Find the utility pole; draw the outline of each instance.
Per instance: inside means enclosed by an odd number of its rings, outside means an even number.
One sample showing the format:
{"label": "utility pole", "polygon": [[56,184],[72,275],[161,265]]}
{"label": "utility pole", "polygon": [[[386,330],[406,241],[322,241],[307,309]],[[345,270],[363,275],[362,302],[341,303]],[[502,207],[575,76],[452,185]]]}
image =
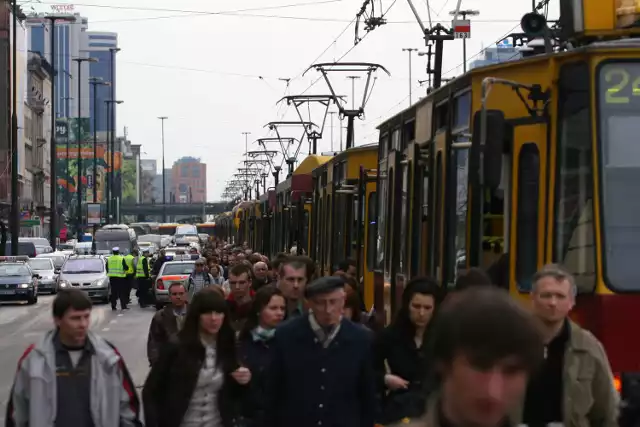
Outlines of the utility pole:
{"label": "utility pole", "polygon": [[165,141],[164,122],[169,118],[166,116],[162,116],[157,118],[161,121],[161,129],[162,151],[162,184],[163,198],[162,196],[163,204],[163,212],[162,216],[163,220],[163,223],[166,223],[166,180],[165,157]]}
{"label": "utility pole", "polygon": [[93,203],[97,203],[97,147],[98,143],[97,138],[98,111],[97,92],[97,86],[108,86],[111,84],[109,82],[105,82],[100,78],[91,78],[90,83],[93,87],[93,164],[92,166],[93,170],[92,174],[93,184],[93,197],[92,199]]}
{"label": "utility pole", "polygon": [[359,76],[347,76],[348,79],[351,79],[352,83],[352,109],[355,110],[355,80],[362,78]]}
{"label": "utility pole", "polygon": [[[113,196],[115,193],[115,182],[114,178],[115,172],[115,130],[113,127],[113,122],[115,105],[123,103],[125,101],[109,99],[104,101],[107,106],[107,124],[108,132],[107,145],[109,154],[110,166],[110,172],[108,175],[107,184],[106,215],[107,223],[110,223],[111,214],[113,213],[115,219],[116,208],[115,203],[112,203]],[[113,90],[113,85],[110,86]]]}
{"label": "utility pole", "polygon": [[17,109],[17,33],[18,20],[17,16],[19,8],[16,0],[14,0],[12,6],[12,17],[13,21],[12,40],[12,77],[11,132],[11,196],[10,219],[9,223],[12,242],[11,247],[11,256],[17,256],[19,247],[18,243],[19,237],[20,215],[19,203],[18,160],[18,132]]}
{"label": "utility pole", "polygon": [[81,112],[82,100],[81,87],[82,77],[82,64],[85,62],[98,62],[97,58],[86,57],[71,59],[76,62],[78,66],[78,91],[76,135],[77,149],[77,153],[78,157],[77,162],[77,181],[76,185],[77,201],[77,209],[78,209],[76,222],[77,230],[77,237],[78,241],[81,241],[82,218],[82,201],[83,197],[82,192],[82,184],[83,170],[82,151],[83,133]]}
{"label": "utility pole", "polygon": [[417,48],[403,48],[402,51],[404,52],[408,52],[409,62],[409,106],[413,105],[412,104],[412,53],[418,50]]}
{"label": "utility pole", "polygon": [[66,125],[65,123],[66,131],[66,156],[65,169],[66,195],[65,200],[67,208],[70,213],[71,199],[69,188],[69,175],[70,153],[70,134],[69,117],[70,105],[69,101],[75,98],[72,97],[64,97],[63,99],[65,102],[65,113]]}
{"label": "utility pole", "polygon": [[[248,136],[251,135],[251,132],[249,132],[246,131],[241,133],[245,136],[245,165],[249,164],[248,163]],[[246,197],[246,192],[245,195],[245,200],[249,200]]]}
{"label": "utility pole", "polygon": [[[109,110],[110,118],[110,139],[108,143],[111,150],[111,157],[110,192],[111,197],[106,202],[111,205],[109,209],[114,218],[117,218],[117,206],[115,194],[115,148],[116,126],[115,114],[116,104],[120,104],[121,102],[112,102]],[[115,87],[116,78],[115,73],[115,55],[122,49],[118,48],[109,48],[110,55],[109,74],[109,80],[111,83],[111,93],[110,100],[115,101],[116,98]]]}
{"label": "utility pole", "polygon": [[330,116],[331,136],[331,152],[333,152],[334,148],[334,117],[336,113],[337,112],[329,112]]}
{"label": "utility pole", "polygon": [[[57,164],[56,159],[57,155],[56,132],[56,98],[55,94],[56,78],[57,73],[55,64],[56,60],[55,51],[55,25],[57,20],[70,22],[76,19],[69,16],[46,15],[44,19],[49,20],[51,33],[50,36],[50,53],[52,74],[51,77],[51,92],[50,96],[51,114],[50,158],[50,201],[51,205],[50,210],[50,245],[55,251],[59,232],[58,227],[57,208],[58,204],[57,197],[57,172],[56,168]],[[68,140],[68,132],[67,134],[67,142]]]}
{"label": "utility pole", "polygon": [[[449,13],[454,17],[454,22],[460,14],[463,20],[467,20],[467,16],[477,16],[481,13],[477,10],[454,10]],[[467,72],[467,37],[462,37],[463,45],[463,72]]]}

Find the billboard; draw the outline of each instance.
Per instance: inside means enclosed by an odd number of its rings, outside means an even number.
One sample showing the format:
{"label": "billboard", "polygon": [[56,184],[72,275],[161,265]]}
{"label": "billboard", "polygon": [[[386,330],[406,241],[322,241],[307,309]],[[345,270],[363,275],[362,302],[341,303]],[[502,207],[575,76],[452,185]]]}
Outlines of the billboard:
{"label": "billboard", "polygon": [[[93,192],[96,191],[98,202],[104,202],[106,197],[106,187],[107,173],[111,171],[111,160],[105,140],[99,140],[96,149],[97,166],[96,171],[96,183],[93,182],[94,146],[92,136],[89,132],[89,118],[57,118],[56,123],[56,162],[58,194],[61,201],[77,199],[78,174],[82,183],[83,201],[93,202]],[[115,152],[114,159],[114,167],[116,174],[116,180],[119,175],[122,162],[122,152]],[[82,158],[82,170],[78,171],[79,163],[78,158]]]}

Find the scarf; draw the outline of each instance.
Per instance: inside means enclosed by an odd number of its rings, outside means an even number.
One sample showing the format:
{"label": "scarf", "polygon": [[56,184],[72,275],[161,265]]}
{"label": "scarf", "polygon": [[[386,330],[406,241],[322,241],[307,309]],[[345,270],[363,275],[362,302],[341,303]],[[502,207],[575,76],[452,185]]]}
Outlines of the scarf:
{"label": "scarf", "polygon": [[265,342],[269,340],[274,336],[275,332],[275,328],[267,329],[264,328],[260,326],[255,327],[251,332],[254,342],[260,341]]}

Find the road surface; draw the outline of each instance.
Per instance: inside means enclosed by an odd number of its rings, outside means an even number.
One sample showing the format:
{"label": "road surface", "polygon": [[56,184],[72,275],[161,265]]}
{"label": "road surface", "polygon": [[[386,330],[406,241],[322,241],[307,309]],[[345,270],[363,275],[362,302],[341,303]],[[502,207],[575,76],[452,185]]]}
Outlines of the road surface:
{"label": "road surface", "polygon": [[[33,306],[18,304],[0,304],[0,374],[0,425],[4,425],[4,420],[8,398],[13,380],[16,365],[19,358],[30,344],[37,342],[43,335],[47,331],[53,327],[51,308],[54,297],[41,295],[37,304]],[[139,393],[148,372],[148,362],[146,356],[146,341],[149,325],[155,310],[151,308],[142,309],[131,303],[131,309],[123,312],[119,311],[112,311],[110,305],[95,304],[92,312],[91,329],[113,343],[123,356]]]}

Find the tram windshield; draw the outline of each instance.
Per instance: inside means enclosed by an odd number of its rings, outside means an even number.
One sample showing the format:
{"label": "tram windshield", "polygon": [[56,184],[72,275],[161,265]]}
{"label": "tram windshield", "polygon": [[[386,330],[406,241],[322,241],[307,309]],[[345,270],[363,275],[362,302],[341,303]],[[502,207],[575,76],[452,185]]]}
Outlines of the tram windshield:
{"label": "tram windshield", "polygon": [[637,138],[640,133],[640,62],[616,62],[606,62],[600,68],[598,79],[599,145],[601,161],[601,202],[602,216],[604,273],[606,278],[614,289],[624,291],[640,291],[634,264],[640,256],[640,169],[640,143]]}

